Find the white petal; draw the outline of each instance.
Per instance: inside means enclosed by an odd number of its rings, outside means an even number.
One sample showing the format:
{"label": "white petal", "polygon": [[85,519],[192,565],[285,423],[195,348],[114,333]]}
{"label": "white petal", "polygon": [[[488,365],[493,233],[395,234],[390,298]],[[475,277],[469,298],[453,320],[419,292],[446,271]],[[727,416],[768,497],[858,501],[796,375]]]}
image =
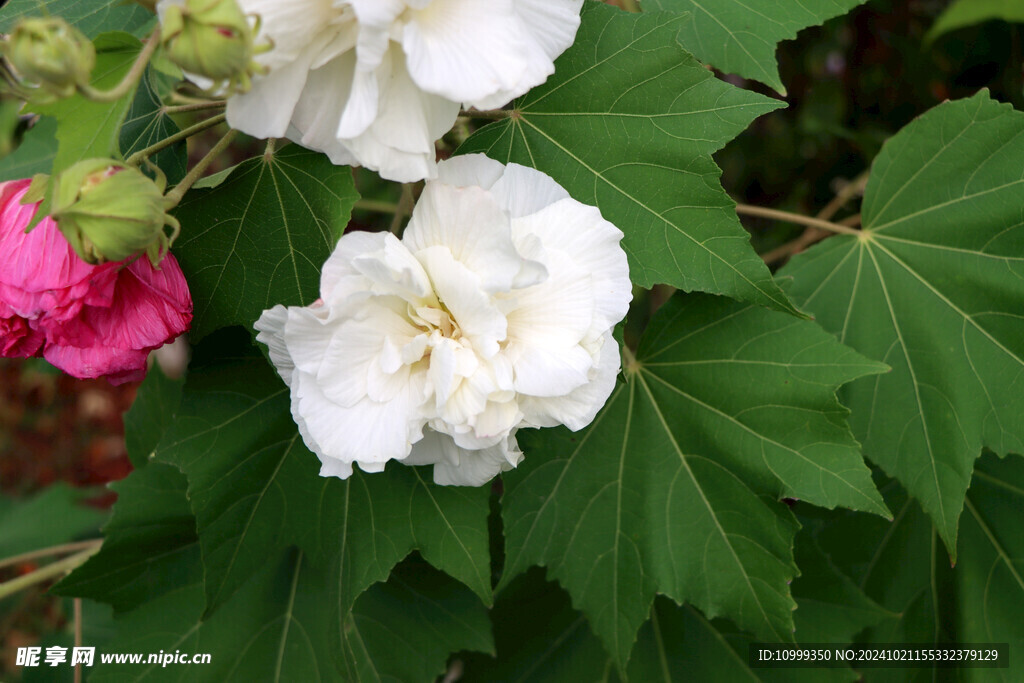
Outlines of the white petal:
{"label": "white petal", "polygon": [[468,154],[451,158],[439,163],[437,167],[438,173],[437,180],[442,183],[458,187],[466,187],[475,186],[489,191],[506,171],[506,166],[482,154]]}
{"label": "white petal", "polygon": [[550,277],[540,284],[521,290],[517,290],[507,298],[506,311],[508,323],[508,337],[510,342],[527,347],[559,349],[576,345],[584,339],[593,327],[593,313],[595,306],[592,275],[566,260],[550,266],[552,271]]}
{"label": "white petal", "polygon": [[320,284],[321,295],[328,304],[333,306],[342,303],[352,295],[368,291],[372,285],[366,276],[354,267],[354,260],[360,256],[382,250],[385,242],[385,233],[373,233],[362,231],[353,231],[343,235],[336,245],[332,253],[322,268]]}
{"label": "white petal", "polygon": [[530,426],[549,427],[564,424],[572,430],[577,431],[591,423],[597,413],[606,402],[614,388],[620,368],[620,354],[618,344],[610,331],[604,336],[597,366],[592,372],[590,381],[565,396],[543,398],[526,396],[520,397],[520,407],[524,414],[524,422]]}
{"label": "white petal", "polygon": [[424,9],[411,11],[402,36],[402,45],[407,56],[408,69],[417,85],[424,90],[458,102],[476,100],[513,87],[521,80],[528,65],[523,56],[527,43],[522,24],[515,15],[512,0],[434,0]]}
{"label": "white petal", "polygon": [[274,69],[267,75],[254,80],[252,87],[247,93],[235,95],[229,99],[226,112],[230,126],[258,138],[284,137],[306,82],[310,66],[321,46],[316,43],[300,54],[297,58]]}
{"label": "white petal", "polygon": [[500,180],[494,183],[492,192],[502,208],[514,219],[532,214],[560,200],[569,198],[570,194],[548,175],[537,170],[516,164],[508,164]]}
{"label": "white petal", "polygon": [[[333,0],[289,0],[285,3],[278,0],[239,0],[238,5],[246,15],[256,15],[260,17],[261,31],[255,39],[257,44],[265,43],[268,39],[273,42],[273,49],[257,55],[260,62],[275,69],[295,59],[310,46],[312,37],[318,37],[325,34],[324,28],[338,23],[343,20],[343,12],[334,6]],[[326,37],[330,38],[333,33],[328,33]],[[321,45],[328,41],[324,39]]]}
{"label": "white petal", "polygon": [[429,183],[418,201],[402,240],[415,255],[429,247],[446,247],[455,259],[480,277],[484,290],[490,293],[509,290],[525,262],[516,249],[512,237],[509,219],[488,191],[475,187],[455,187],[439,183]]}
{"label": "white petal", "polygon": [[464,336],[471,340],[474,348],[486,358],[494,356],[499,351],[499,343],[506,339],[508,326],[505,315],[492,299],[486,294],[483,278],[454,258],[447,248],[434,246],[419,251],[416,255],[430,277],[439,301],[448,309]]}
{"label": "white petal", "polygon": [[[351,84],[348,100],[336,128],[335,138],[354,138],[366,131],[377,116],[380,97],[380,90],[378,80],[378,73],[374,70],[356,69]],[[379,76],[386,79],[388,74],[384,73]]]}
{"label": "white petal", "polygon": [[513,468],[523,459],[513,436],[490,448],[478,450],[470,450],[459,448],[449,436],[426,430],[422,440],[414,444],[411,455],[402,463],[409,464],[434,464],[434,480],[436,484],[447,485],[479,486],[488,482],[499,473]]}
{"label": "white petal", "polygon": [[364,253],[352,259],[352,266],[373,283],[375,292],[396,295],[416,305],[422,305],[426,302],[435,302],[431,282],[419,261],[409,252],[408,248],[391,233],[378,233],[383,235],[383,247],[371,253]]}
{"label": "white petal", "polygon": [[269,357],[278,373],[286,383],[290,386],[294,365],[284,338],[284,331],[288,316],[288,309],[282,305],[277,305],[271,309],[265,310],[253,326],[259,333],[255,339],[259,342],[267,345]]}
{"label": "white petal", "polygon": [[319,455],[351,463],[382,463],[392,459],[402,459],[410,452],[412,439],[417,437],[424,423],[417,415],[414,404],[407,395],[401,395],[387,402],[376,402],[367,398],[349,407],[343,407],[331,401],[321,390],[320,382],[311,375],[300,372],[292,391],[292,400],[297,403],[297,412],[302,416],[312,443],[306,445]]}
{"label": "white petal", "polygon": [[515,390],[524,395],[545,397],[562,396],[588,382],[588,374],[594,364],[594,360],[586,350],[577,344],[568,348],[547,349],[542,346],[510,349],[510,354],[514,354],[515,380]]}
{"label": "white petal", "polygon": [[545,81],[554,71],[553,60],[573,43],[580,21],[581,0],[515,0],[515,8],[527,40],[522,52],[528,66],[517,83],[510,87],[476,100],[466,100],[467,105],[482,109],[492,109],[501,106]]}
{"label": "white petal", "polygon": [[620,245],[621,231],[602,217],[597,209],[570,199],[562,199],[535,213],[512,221],[513,234],[519,239],[528,233],[539,237],[548,253],[547,265],[552,279],[561,279],[567,276],[560,272],[562,268],[569,266],[592,275],[592,290],[595,303],[593,314],[593,330],[599,335],[620,321],[625,315],[632,297],[632,285],[630,281],[626,256]]}

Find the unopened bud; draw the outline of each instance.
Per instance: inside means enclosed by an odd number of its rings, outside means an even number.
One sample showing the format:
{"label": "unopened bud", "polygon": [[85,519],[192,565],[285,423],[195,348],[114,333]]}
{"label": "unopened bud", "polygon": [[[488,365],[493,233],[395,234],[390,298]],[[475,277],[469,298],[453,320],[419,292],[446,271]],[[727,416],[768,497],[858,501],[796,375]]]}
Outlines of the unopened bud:
{"label": "unopened bud", "polygon": [[160,186],[137,169],[109,159],[89,159],[74,165],[56,177],[51,215],[64,235],[80,257],[91,264],[122,260],[144,250],[154,263],[158,263],[170,242],[163,226],[170,225],[176,229],[177,221],[165,213],[163,192]]}
{"label": "unopened bud", "polygon": [[5,45],[5,54],[8,60],[22,78],[38,85],[55,95],[66,97],[74,94],[77,85],[89,83],[91,72],[95,64],[95,47],[82,33],[62,19],[57,17],[24,19],[16,25]]}
{"label": "unopened bud", "polygon": [[201,76],[213,82],[215,86],[244,91],[250,85],[250,74],[260,70],[253,60],[255,52],[253,30],[236,0],[167,0],[161,4],[161,40],[167,57],[188,74]]}

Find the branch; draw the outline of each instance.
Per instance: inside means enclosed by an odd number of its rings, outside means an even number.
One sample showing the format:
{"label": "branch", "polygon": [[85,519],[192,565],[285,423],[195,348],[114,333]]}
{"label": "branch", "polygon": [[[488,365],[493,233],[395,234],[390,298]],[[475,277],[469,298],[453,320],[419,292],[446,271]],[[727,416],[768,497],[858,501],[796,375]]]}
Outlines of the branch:
{"label": "branch", "polygon": [[173,189],[165,195],[165,211],[176,206],[191,187],[203,174],[211,163],[217,157],[226,149],[237,134],[237,130],[231,129],[217,143],[188,173]]}
{"label": "branch", "polygon": [[31,586],[57,578],[73,570],[82,564],[99,550],[101,545],[97,544],[83,551],[47,565],[32,572],[0,584],[0,600]]}
{"label": "branch", "polygon": [[503,109],[483,110],[470,109],[468,110],[460,110],[459,116],[471,118],[479,118],[495,120],[499,120],[511,117],[514,110]]}
{"label": "branch", "polygon": [[88,540],[63,544],[35,550],[6,558],[0,560],[0,569],[19,565],[37,559],[46,557],[71,553],[93,547],[102,543],[102,539],[91,539]]}
{"label": "branch", "polygon": [[162,150],[201,132],[220,124],[226,120],[226,114],[220,114],[200,122],[178,132],[146,148],[134,153],[125,161],[126,165],[137,166],[145,159]]}
{"label": "branch", "polygon": [[121,81],[114,88],[104,91],[94,89],[91,85],[83,84],[78,86],[79,92],[89,99],[98,102],[114,102],[125,96],[137,83],[160,42],[160,32],[157,28],[150,37],[130,69]]}
{"label": "branch", "polygon": [[[788,257],[804,250],[808,247],[833,233],[814,227],[808,227],[799,237],[760,255],[766,264],[770,264]],[[860,221],[860,214],[843,220],[839,224],[847,226],[857,225]]]}
{"label": "branch", "polygon": [[784,211],[764,207],[742,204],[737,204],[736,209],[737,214],[754,216],[803,225],[819,228],[834,233],[852,235],[859,235],[859,231],[841,224]]}

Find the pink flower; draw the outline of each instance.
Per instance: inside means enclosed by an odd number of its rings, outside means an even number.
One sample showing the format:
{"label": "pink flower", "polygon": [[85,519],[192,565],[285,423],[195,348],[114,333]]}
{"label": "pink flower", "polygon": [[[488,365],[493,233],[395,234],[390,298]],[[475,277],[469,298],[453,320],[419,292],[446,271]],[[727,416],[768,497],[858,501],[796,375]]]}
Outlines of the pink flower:
{"label": "pink flower", "polygon": [[174,257],[168,254],[156,270],[145,257],[93,266],[81,260],[50,218],[44,218],[29,234],[24,231],[39,205],[19,204],[31,181],[19,180],[0,184],[0,356],[15,357],[43,356],[49,363],[78,378],[105,377],[115,385],[144,377],[148,353],[188,330],[192,315],[192,301],[183,275]]}

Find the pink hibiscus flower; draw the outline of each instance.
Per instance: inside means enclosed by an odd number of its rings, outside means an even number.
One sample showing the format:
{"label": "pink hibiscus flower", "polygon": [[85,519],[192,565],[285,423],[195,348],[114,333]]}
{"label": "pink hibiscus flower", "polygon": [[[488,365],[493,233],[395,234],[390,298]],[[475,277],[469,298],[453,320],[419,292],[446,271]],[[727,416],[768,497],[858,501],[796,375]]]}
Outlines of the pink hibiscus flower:
{"label": "pink hibiscus flower", "polygon": [[114,384],[142,379],[145,374],[148,353],[188,330],[192,315],[192,300],[183,275],[174,257],[168,253],[157,270],[145,257],[93,266],[81,260],[50,218],[44,218],[29,234],[24,231],[39,206],[19,204],[31,181],[21,180],[0,183],[0,356],[25,358],[40,355],[55,366],[77,378],[105,377]]}

